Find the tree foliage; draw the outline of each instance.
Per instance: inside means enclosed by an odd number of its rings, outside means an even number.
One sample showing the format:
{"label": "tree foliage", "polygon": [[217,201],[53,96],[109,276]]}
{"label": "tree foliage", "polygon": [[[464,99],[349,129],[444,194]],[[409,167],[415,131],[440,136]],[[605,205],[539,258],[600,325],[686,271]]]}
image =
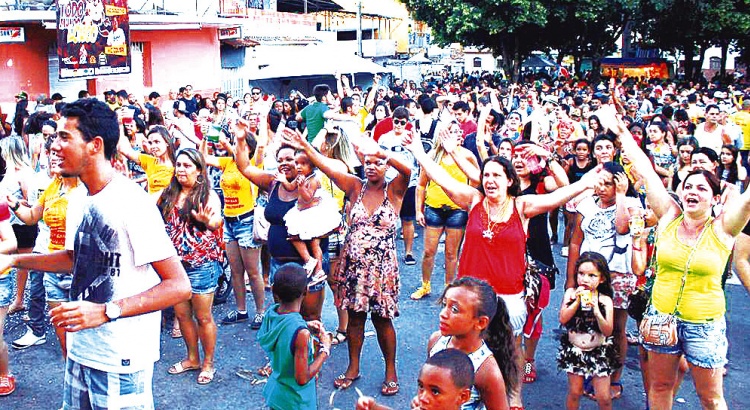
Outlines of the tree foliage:
{"label": "tree foliage", "polygon": [[557,50],[561,55],[571,55],[579,59],[586,56],[597,60],[616,50],[618,38],[627,28],[638,32],[639,46],[682,53],[690,60],[685,63],[691,65],[693,56],[699,55],[712,45],[750,49],[747,38],[750,31],[750,0],[400,0],[406,5],[415,19],[426,22],[432,29],[437,44],[445,45],[456,42],[464,45],[491,49],[497,55],[502,56],[503,66],[507,73],[517,73],[521,61],[533,51]]}

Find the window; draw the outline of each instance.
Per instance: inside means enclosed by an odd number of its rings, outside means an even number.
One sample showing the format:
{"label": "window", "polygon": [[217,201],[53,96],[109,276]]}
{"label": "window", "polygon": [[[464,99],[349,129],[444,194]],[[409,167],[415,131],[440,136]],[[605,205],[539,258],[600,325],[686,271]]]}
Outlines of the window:
{"label": "window", "polygon": [[721,58],[719,57],[710,57],[709,64],[709,69],[714,70],[720,70],[721,68]]}
{"label": "window", "polygon": [[481,68],[482,66],[482,61],[481,57],[475,57],[473,60],[473,67],[476,68]]}

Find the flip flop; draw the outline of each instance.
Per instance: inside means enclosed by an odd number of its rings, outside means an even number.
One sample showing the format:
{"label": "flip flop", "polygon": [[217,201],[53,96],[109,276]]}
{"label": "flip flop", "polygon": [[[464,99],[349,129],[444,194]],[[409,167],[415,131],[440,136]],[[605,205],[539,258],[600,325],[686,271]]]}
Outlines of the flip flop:
{"label": "flip flop", "polygon": [[339,330],[336,330],[334,334],[334,332],[328,332],[331,337],[331,344],[333,345],[337,345],[346,342],[347,338],[346,332],[343,332]]}
{"label": "flip flop", "polygon": [[183,365],[183,361],[181,361],[174,364],[168,369],[168,373],[172,375],[176,375],[191,371],[199,370],[200,366],[198,365],[194,366],[186,367]]}
{"label": "flip flop", "polygon": [[583,389],[583,395],[589,399],[594,400],[596,400],[594,387],[593,384],[593,378],[587,376],[584,380]]}
{"label": "flip flop", "polygon": [[535,364],[534,360],[528,360],[528,358],[525,362],[524,368],[523,383],[532,383],[536,381],[537,375]]}
{"label": "flip flop", "polygon": [[398,393],[400,389],[399,383],[394,381],[384,381],[381,388],[381,394],[384,396],[392,396]]}
{"label": "flip flop", "polygon": [[23,305],[19,306],[15,306],[11,305],[7,312],[7,315],[13,315],[13,314],[21,312],[26,311],[26,307]]}
{"label": "flip flop", "polygon": [[170,333],[171,338],[175,339],[182,338],[183,336],[181,332],[180,328],[173,328]]}
{"label": "flip flop", "polygon": [[345,390],[349,388],[353,383],[361,377],[361,375],[358,375],[352,378],[348,378],[345,374],[340,374],[334,381],[334,388],[341,390]]}
{"label": "flip flop", "polygon": [[620,399],[622,396],[624,392],[624,387],[622,383],[623,382],[612,382],[610,385],[610,389],[619,387],[619,391],[616,391],[612,393],[612,400]]}
{"label": "flip flop", "polygon": [[216,368],[212,368],[214,369],[201,371],[197,379],[197,383],[200,385],[206,385],[212,382],[216,373]]}

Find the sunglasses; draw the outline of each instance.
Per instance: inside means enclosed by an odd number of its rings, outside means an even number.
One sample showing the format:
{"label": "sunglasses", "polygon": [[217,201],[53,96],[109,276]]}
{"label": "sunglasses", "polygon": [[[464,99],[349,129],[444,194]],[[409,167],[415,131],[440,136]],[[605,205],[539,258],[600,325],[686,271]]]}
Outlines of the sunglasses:
{"label": "sunglasses", "polygon": [[261,95],[261,93],[259,92],[252,92],[252,95]]}
{"label": "sunglasses", "polygon": [[408,121],[405,119],[400,119],[402,120],[396,119],[393,120],[394,125],[399,125],[403,126],[407,124]]}

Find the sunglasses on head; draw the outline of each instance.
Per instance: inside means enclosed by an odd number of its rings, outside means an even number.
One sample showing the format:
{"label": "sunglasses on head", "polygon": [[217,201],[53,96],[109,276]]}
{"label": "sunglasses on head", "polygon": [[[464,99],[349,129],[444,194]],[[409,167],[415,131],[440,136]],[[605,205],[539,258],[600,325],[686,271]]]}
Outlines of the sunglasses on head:
{"label": "sunglasses on head", "polygon": [[393,121],[394,125],[406,125],[408,121],[405,119],[394,119]]}

